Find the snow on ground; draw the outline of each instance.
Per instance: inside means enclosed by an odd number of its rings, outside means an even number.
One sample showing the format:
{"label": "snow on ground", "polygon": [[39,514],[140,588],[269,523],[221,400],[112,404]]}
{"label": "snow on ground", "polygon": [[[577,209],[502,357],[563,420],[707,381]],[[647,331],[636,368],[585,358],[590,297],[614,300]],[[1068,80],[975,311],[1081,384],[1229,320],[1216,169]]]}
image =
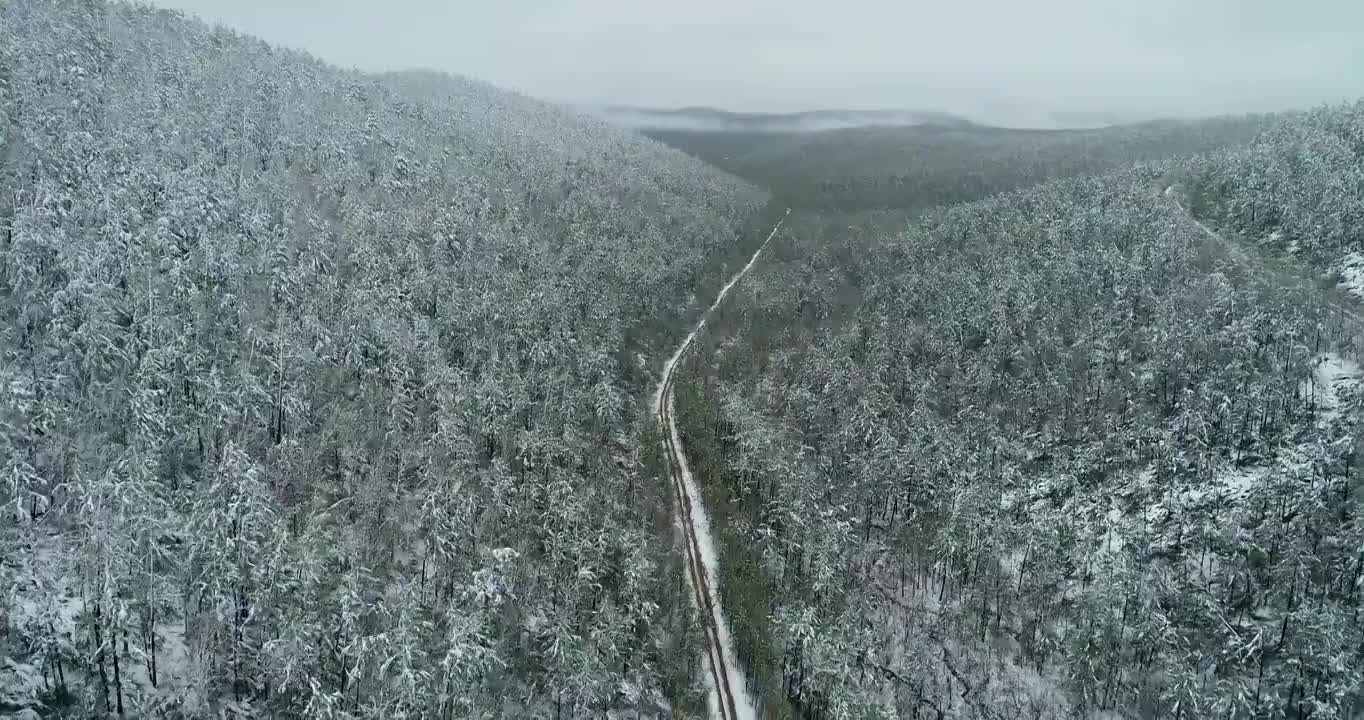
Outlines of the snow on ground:
{"label": "snow on ground", "polygon": [[1317,413],[1317,427],[1326,427],[1335,423],[1339,416],[1341,407],[1357,396],[1364,381],[1364,372],[1356,361],[1331,353],[1324,353],[1314,358],[1313,378],[1304,388],[1304,392],[1312,394]]}
{"label": "snow on ground", "polygon": [[[1340,424],[1342,410],[1355,404],[1364,386],[1364,370],[1357,361],[1332,353],[1321,353],[1313,359],[1312,378],[1303,382],[1301,389],[1304,397],[1310,397],[1315,411],[1315,427],[1320,430],[1328,430]],[[1229,468],[1218,476],[1219,484],[1234,497],[1242,497],[1270,471],[1262,465],[1243,468]],[[1279,465],[1289,467],[1311,462],[1303,456],[1304,448],[1292,446],[1279,459]]]}
{"label": "snow on ground", "polygon": [[[84,640],[80,624],[85,606],[78,587],[73,584],[67,567],[68,553],[60,535],[35,538],[27,554],[12,558],[0,558],[0,579],[12,579],[8,624],[22,634],[50,623],[62,654],[74,654]],[[156,624],[157,664],[158,687],[153,687],[144,661],[129,658],[123,666],[125,702],[136,709],[138,698],[169,697],[202,683],[194,677],[189,648],[185,642],[183,621],[177,620]],[[45,691],[42,669],[43,659],[37,655],[0,658],[0,704],[21,708],[43,709],[38,699]],[[68,686],[78,686],[84,680],[68,662],[64,669]],[[0,655],[6,650],[0,643]]]}
{"label": "snow on ground", "polygon": [[[1286,250],[1290,255],[1296,255],[1300,253],[1301,247],[1297,237],[1294,237],[1289,240]],[[1266,242],[1272,245],[1278,245],[1283,239],[1283,234],[1281,230],[1276,230],[1266,237]]]}
{"label": "snow on ground", "polygon": [[35,663],[21,663],[11,658],[4,658],[0,665],[0,707],[11,707],[19,709],[16,715],[4,715],[5,718],[15,717],[24,718],[41,716],[24,714],[35,712],[35,708],[42,708],[37,699],[44,691],[44,684],[40,669]]}
{"label": "snow on ground", "polygon": [[1231,463],[1224,463],[1223,467],[1216,471],[1212,482],[1206,486],[1196,487],[1186,487],[1180,490],[1176,496],[1181,505],[1198,505],[1206,501],[1225,502],[1234,502],[1242,500],[1248,496],[1252,488],[1269,474],[1269,468],[1265,466],[1238,467]]}
{"label": "snow on ground", "polygon": [[1218,485],[1225,496],[1237,500],[1244,499],[1249,493],[1251,488],[1260,482],[1268,473],[1268,469],[1261,466],[1239,468],[1232,466],[1217,475]]}
{"label": "snow on ground", "polygon": [[1116,553],[1121,552],[1125,544],[1120,527],[1123,516],[1123,511],[1115,502],[1114,506],[1110,509],[1105,518],[1106,523],[1101,550],[1105,552]]}
{"label": "snow on ground", "polygon": [[[1364,386],[1364,372],[1357,361],[1332,353],[1323,353],[1313,358],[1310,378],[1303,383],[1302,397],[1315,408],[1315,431],[1302,436],[1302,444],[1284,448],[1270,461],[1242,468],[1228,461],[1213,473],[1213,481],[1201,487],[1165,486],[1150,467],[1119,479],[1124,492],[1115,493],[1106,507],[1094,509],[1099,526],[1092,540],[1093,560],[1099,563],[1127,552],[1135,538],[1151,538],[1160,533],[1163,522],[1186,506],[1207,503],[1238,506],[1264,483],[1276,477],[1276,471],[1292,474],[1312,465],[1314,448],[1326,437],[1337,437],[1352,430],[1350,408],[1358,406]],[[880,621],[888,634],[887,662],[897,663],[905,651],[895,643],[931,642],[925,635],[905,633],[902,626],[921,616],[936,617],[955,608],[939,608],[932,578],[911,576],[903,591],[899,591],[898,567],[883,554],[872,568],[872,583],[889,602]],[[1056,493],[1066,494],[1067,479],[1063,476],[1043,476],[1026,489],[1010,489],[1001,497],[1004,508],[1048,506]],[[1201,580],[1218,574],[1218,556],[1203,550],[1215,529],[1205,527],[1186,537],[1190,547],[1182,561],[1190,576]],[[1030,688],[1027,695],[1063,706],[1064,698],[1055,679],[1033,672],[1031,668],[1011,667],[1005,674],[1020,686]],[[1001,559],[1002,570],[1014,577],[1022,563],[1018,548]],[[949,642],[950,650],[968,663],[973,650]],[[1079,582],[1064,587],[1061,592],[1084,592]],[[1137,497],[1151,500],[1133,502]]]}
{"label": "snow on ground", "polygon": [[[7,619],[0,614],[0,623],[8,623],[9,628],[17,629],[17,636],[0,638],[0,656],[15,646],[6,647],[3,643],[18,643],[22,637],[39,634],[37,629],[51,623],[59,647],[66,651],[74,648],[77,622],[82,610],[82,603],[69,586],[62,565],[63,553],[59,538],[55,536],[33,544],[13,557],[0,558],[0,583],[7,585],[9,605],[0,609],[9,613]],[[17,654],[13,657],[4,657],[0,665],[0,704],[20,708],[43,709],[39,696],[45,691],[42,670],[42,657]],[[73,672],[67,667],[68,682],[73,682]]]}
{"label": "snow on ground", "polygon": [[[1320,442],[1319,436],[1306,439],[1307,444],[1283,448],[1274,459],[1262,464],[1241,467],[1229,462],[1215,472],[1213,482],[1203,487],[1185,487],[1160,497],[1151,507],[1159,511],[1147,521],[1161,520],[1164,514],[1170,511],[1169,505],[1194,505],[1209,502],[1237,504],[1250,496],[1254,488],[1271,479],[1275,470],[1291,475],[1302,472],[1314,462],[1310,448]],[[1326,433],[1338,433],[1350,429],[1341,425],[1349,419],[1340,417],[1343,410],[1357,403],[1364,386],[1364,372],[1357,361],[1332,353],[1322,353],[1314,358],[1311,378],[1303,381],[1300,391],[1305,399],[1310,397],[1315,411],[1315,428]],[[1110,513],[1108,533],[1121,532],[1122,519],[1114,520]],[[1147,469],[1143,473],[1147,486],[1154,471]]]}
{"label": "snow on ground", "polygon": [[[1310,402],[1314,410],[1314,432],[1300,438],[1300,444],[1280,448],[1272,459],[1244,467],[1225,460],[1212,472],[1212,481],[1198,485],[1181,484],[1171,487],[1156,483],[1154,468],[1147,468],[1117,485],[1130,490],[1112,497],[1106,513],[1100,516],[1098,530],[1092,542],[1096,557],[1120,553],[1134,537],[1150,537],[1183,508],[1207,505],[1230,508],[1242,505],[1260,486],[1279,477],[1306,474],[1317,460],[1318,446],[1324,439],[1343,437],[1352,431],[1353,418],[1347,413],[1349,408],[1358,406],[1364,386],[1364,372],[1357,361],[1332,353],[1323,353],[1313,358],[1311,377],[1302,382],[1300,390],[1304,405]],[[1207,576],[1217,571],[1214,559],[1194,552],[1187,560],[1191,574]],[[1055,480],[1043,477],[1026,503],[1047,502],[1046,497]],[[1016,493],[1006,497],[1005,506],[1010,507],[1020,501]],[[1150,499],[1133,506],[1129,499],[1133,495]]]}
{"label": "snow on ground", "polygon": [[[1018,664],[1012,652],[1000,652],[1000,644],[1018,651],[1010,632],[983,642],[962,641],[964,636],[955,637],[944,629],[963,608],[955,598],[949,598],[945,605],[938,602],[941,588],[930,574],[901,568],[889,550],[874,540],[866,550],[877,558],[871,564],[868,582],[883,601],[875,603],[871,619],[880,637],[879,652],[872,652],[871,660],[897,672],[904,680],[921,683],[934,705],[949,717],[973,715],[979,710],[971,704],[995,709],[1031,707],[1036,717],[1057,718],[1071,716],[1060,678],[1039,672],[1032,666]],[[887,678],[881,698],[884,709],[892,715],[908,705],[908,696],[901,696],[897,705],[897,691],[908,692],[909,688]],[[946,658],[952,667],[943,662],[933,663],[937,670],[929,676],[907,674],[908,656],[912,652],[923,657]],[[962,680],[972,684],[968,702],[963,696]],[[1021,559],[1021,551],[1014,553],[1013,563]],[[906,582],[901,586],[901,572]]]}
{"label": "snow on ground", "polygon": [[1364,301],[1364,252],[1352,252],[1344,257],[1331,269],[1341,277],[1339,287],[1343,290]]}

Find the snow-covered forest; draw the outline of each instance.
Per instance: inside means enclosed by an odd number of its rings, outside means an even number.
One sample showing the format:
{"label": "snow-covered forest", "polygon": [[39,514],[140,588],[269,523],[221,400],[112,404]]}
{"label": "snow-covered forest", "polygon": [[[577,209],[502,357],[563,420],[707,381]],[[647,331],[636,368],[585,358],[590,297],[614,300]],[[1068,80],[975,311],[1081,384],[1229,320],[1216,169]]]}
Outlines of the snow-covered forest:
{"label": "snow-covered forest", "polygon": [[[677,387],[684,433],[720,534],[725,602],[749,679],[769,709],[812,717],[1045,718],[1353,717],[1364,705],[1360,420],[1364,418],[1358,313],[1273,259],[1252,262],[1186,214],[1182,191],[1221,176],[1235,189],[1248,154],[1263,153],[1358,170],[1339,154],[1340,144],[1275,130],[1247,146],[1216,155],[1067,180],[932,211],[906,224],[900,214],[793,214],[786,239],[717,317]],[[1313,218],[1349,217],[1360,191],[1358,174],[1303,173],[1265,192],[1260,207],[1309,208]],[[1289,230],[1304,249],[1319,242],[1335,257],[1353,241],[1303,222]],[[1302,122],[1353,122],[1348,112],[1322,110]]]}
{"label": "snow-covered forest", "polygon": [[1300,259],[1313,269],[1332,272],[1342,291],[1364,301],[1364,161],[1364,102],[1338,107],[1326,107],[1291,117],[1250,143],[1226,148],[1199,159],[1189,174],[1188,182],[1192,211],[1217,226],[1235,234],[1274,255]]}
{"label": "snow-covered forest", "polygon": [[1364,105],[1075,131],[1002,130],[961,122],[809,133],[654,132],[694,156],[559,106],[435,71],[361,74],[164,10],[100,0],[0,0],[0,717],[343,718],[680,718],[706,715],[797,719],[1363,718],[1364,706]]}
{"label": "snow-covered forest", "polygon": [[0,1],[0,632],[0,711],[154,717],[600,717],[604,708],[651,712],[660,697],[686,691],[690,664],[677,555],[668,542],[666,486],[645,475],[639,456],[649,374],[696,314],[690,298],[710,292],[754,247],[745,229],[766,199],[761,191],[663,146],[593,120],[480,84],[437,74],[360,75],[165,11],[89,0]]}

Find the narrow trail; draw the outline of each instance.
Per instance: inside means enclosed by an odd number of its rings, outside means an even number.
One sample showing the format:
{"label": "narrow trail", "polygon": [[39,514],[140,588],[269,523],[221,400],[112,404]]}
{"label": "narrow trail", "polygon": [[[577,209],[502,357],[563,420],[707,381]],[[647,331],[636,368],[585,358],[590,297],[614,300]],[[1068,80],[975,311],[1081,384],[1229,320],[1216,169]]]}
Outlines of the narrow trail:
{"label": "narrow trail", "polygon": [[675,521],[683,535],[689,585],[693,592],[693,600],[700,612],[711,688],[708,701],[712,716],[721,720],[754,720],[755,713],[736,663],[728,626],[721,610],[716,573],[717,558],[702,497],[690,471],[674,415],[675,407],[673,388],[675,370],[680,360],[706,325],[711,313],[721,304],[728,293],[747,273],[774,237],[790,212],[789,208],[745,265],[726,284],[689,334],[666,363],[654,400],[654,411],[662,430],[675,502]]}
{"label": "narrow trail", "polygon": [[[1233,261],[1250,272],[1262,276],[1283,275],[1263,266],[1264,262],[1259,260],[1246,250],[1242,242],[1226,237],[1196,218],[1180,201],[1174,185],[1165,187],[1163,194],[1184,218],[1217,244]],[[1364,325],[1364,312],[1329,298],[1322,298],[1322,307],[1333,314],[1359,325]]]}

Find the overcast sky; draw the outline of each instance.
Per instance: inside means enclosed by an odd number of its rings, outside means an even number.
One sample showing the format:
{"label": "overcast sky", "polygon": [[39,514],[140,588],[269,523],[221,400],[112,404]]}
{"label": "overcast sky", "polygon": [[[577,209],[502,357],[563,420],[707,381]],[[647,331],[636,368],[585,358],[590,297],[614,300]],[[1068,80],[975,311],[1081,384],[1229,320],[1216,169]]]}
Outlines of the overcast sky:
{"label": "overcast sky", "polygon": [[782,111],[831,107],[937,109],[974,114],[1050,110],[1184,115],[1297,107],[1364,96],[1364,2],[1354,0],[788,0],[156,0],[278,43],[304,49],[337,64],[375,70],[427,67],[462,73],[548,99],[657,106],[713,105],[731,109]]}

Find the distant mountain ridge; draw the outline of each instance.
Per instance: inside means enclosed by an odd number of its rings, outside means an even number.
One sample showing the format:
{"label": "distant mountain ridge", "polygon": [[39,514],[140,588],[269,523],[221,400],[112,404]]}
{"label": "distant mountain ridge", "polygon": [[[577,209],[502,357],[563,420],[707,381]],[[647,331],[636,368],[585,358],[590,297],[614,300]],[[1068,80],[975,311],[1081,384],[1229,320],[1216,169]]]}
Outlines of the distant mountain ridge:
{"label": "distant mountain ridge", "polygon": [[709,106],[690,106],[678,108],[659,108],[618,104],[598,105],[576,104],[575,109],[621,127],[637,130],[712,132],[794,133],[865,128],[885,128],[927,126],[961,129],[988,128],[1051,130],[1095,129],[1155,121],[1191,121],[1195,119],[1101,110],[1040,110],[1007,103],[992,103],[972,110],[872,109],[823,109],[784,113],[731,111]]}
{"label": "distant mountain ridge", "polygon": [[765,132],[809,132],[866,127],[899,127],[924,125],[971,126],[972,122],[962,117],[941,111],[893,109],[855,110],[830,109],[787,113],[749,113],[728,111],[712,107],[696,106],[673,109],[648,108],[624,105],[608,105],[587,110],[615,124],[636,129]]}

